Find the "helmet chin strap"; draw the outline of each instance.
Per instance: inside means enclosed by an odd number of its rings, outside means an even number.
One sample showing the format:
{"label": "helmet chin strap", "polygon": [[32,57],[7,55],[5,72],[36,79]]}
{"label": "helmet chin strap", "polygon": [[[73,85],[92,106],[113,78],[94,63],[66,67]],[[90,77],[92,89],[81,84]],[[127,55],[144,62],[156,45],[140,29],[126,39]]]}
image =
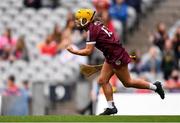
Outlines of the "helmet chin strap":
{"label": "helmet chin strap", "polygon": [[82,17],[80,20],[80,25],[83,26],[87,25],[88,23],[88,22],[87,20],[85,24],[82,23]]}

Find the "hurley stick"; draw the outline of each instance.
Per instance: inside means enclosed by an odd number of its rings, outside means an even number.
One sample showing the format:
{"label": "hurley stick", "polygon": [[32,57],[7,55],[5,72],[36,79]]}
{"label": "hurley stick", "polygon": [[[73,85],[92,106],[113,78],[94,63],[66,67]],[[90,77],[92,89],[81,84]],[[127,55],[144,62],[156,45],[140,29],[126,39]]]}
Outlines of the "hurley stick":
{"label": "hurley stick", "polygon": [[[97,65],[89,65],[81,64],[80,67],[80,71],[85,77],[89,77],[94,74],[98,72],[102,69],[103,64]],[[134,60],[136,60],[136,56],[130,55],[130,58]]]}

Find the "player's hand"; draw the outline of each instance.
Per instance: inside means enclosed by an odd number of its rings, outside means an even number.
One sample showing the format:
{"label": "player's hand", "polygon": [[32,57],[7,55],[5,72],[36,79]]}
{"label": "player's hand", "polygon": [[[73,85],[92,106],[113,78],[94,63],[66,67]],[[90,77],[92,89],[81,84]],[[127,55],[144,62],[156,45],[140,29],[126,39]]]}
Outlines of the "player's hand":
{"label": "player's hand", "polygon": [[74,50],[70,44],[66,49],[70,52],[73,52]]}

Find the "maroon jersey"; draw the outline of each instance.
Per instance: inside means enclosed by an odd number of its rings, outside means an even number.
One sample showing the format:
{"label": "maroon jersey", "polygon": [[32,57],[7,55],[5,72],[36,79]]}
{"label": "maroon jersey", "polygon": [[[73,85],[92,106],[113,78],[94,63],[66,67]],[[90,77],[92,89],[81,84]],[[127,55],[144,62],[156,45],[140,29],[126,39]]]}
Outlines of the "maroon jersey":
{"label": "maroon jersey", "polygon": [[106,59],[106,63],[107,62],[112,65],[112,66],[116,68],[122,64],[128,64],[131,60],[128,54],[122,46],[119,39],[114,35],[115,34],[111,32],[99,21],[95,21],[97,22],[91,23],[89,24],[87,34],[88,32],[87,42],[85,43],[90,44],[95,44],[95,47],[98,49],[102,51]]}

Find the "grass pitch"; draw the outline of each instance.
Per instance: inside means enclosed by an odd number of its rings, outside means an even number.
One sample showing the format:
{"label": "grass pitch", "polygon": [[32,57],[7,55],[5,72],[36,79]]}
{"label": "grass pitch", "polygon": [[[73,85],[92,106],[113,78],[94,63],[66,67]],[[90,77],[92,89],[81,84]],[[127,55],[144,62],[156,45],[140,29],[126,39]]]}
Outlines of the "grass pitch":
{"label": "grass pitch", "polygon": [[51,116],[52,115],[48,116],[0,116],[0,122],[180,122],[180,115],[178,116],[83,116],[77,115],[79,116],[73,115],[56,115]]}

